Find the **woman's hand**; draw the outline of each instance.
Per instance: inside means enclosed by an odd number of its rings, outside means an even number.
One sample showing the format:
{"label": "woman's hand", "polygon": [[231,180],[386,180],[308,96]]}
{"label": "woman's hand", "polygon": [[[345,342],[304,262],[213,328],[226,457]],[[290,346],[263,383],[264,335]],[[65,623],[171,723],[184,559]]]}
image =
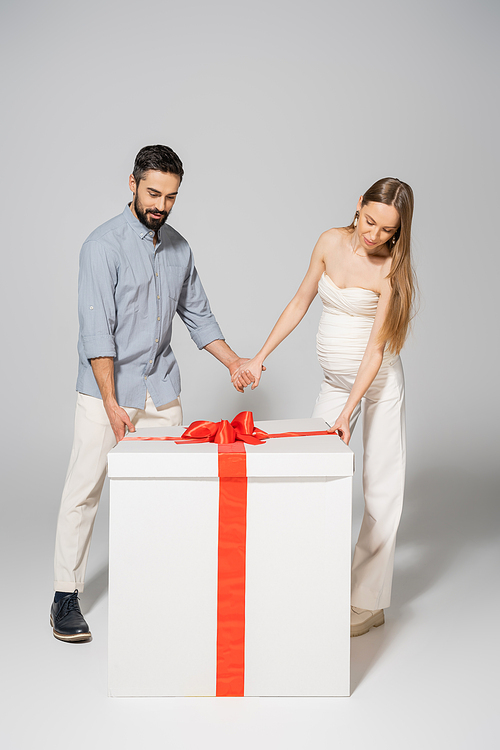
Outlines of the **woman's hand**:
{"label": "woman's hand", "polygon": [[344,414],[342,413],[338,418],[335,423],[327,432],[333,432],[337,431],[338,434],[345,444],[348,445],[350,440],[351,435],[350,428],[350,415]]}
{"label": "woman's hand", "polygon": [[244,388],[250,385],[252,390],[258,386],[261,377],[261,373],[266,369],[263,365],[262,360],[256,357],[255,357],[241,365],[233,374],[231,379],[234,386],[239,392],[242,392]]}

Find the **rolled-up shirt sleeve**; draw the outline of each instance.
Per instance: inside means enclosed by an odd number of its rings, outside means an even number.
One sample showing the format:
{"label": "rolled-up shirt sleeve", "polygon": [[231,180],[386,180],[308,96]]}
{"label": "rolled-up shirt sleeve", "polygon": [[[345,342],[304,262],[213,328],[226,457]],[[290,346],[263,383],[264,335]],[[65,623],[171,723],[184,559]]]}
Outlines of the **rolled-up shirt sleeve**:
{"label": "rolled-up shirt sleeve", "polygon": [[188,329],[192,339],[200,350],[214,340],[225,340],[222,332],[211,310],[210,305],[194,263],[194,259],[191,253],[190,261],[177,306],[177,312]]}
{"label": "rolled-up shirt sleeve", "polygon": [[116,351],[114,335],[116,324],[116,310],[114,293],[118,277],[116,259],[111,251],[99,242],[88,241],[83,245],[80,255],[80,263],[78,289],[78,303],[81,338],[85,355],[88,359],[99,357],[116,357]]}

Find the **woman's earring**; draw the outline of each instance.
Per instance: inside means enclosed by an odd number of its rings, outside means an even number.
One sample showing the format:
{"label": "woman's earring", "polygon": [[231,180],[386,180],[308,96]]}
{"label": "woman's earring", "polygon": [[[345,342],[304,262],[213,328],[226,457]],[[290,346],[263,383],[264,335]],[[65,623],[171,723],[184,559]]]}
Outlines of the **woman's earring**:
{"label": "woman's earring", "polygon": [[356,228],[358,224],[359,215],[359,211],[356,211],[355,217],[353,223],[354,228]]}
{"label": "woman's earring", "polygon": [[397,234],[393,235],[392,240],[392,247],[394,247],[397,241],[397,239],[396,235]]}

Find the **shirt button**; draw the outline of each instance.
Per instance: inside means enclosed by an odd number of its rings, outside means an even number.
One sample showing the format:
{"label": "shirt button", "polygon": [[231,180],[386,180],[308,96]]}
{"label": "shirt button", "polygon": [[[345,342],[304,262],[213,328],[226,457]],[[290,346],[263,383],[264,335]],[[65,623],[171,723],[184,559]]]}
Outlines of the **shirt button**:
{"label": "shirt button", "polygon": [[157,295],[157,299],[160,299],[160,297],[161,296]]}
{"label": "shirt button", "polygon": [[157,338],[156,337],[155,342],[158,343],[159,339]]}
{"label": "shirt button", "polygon": [[156,273],[156,277],[158,277],[158,273]]}
{"label": "shirt button", "polygon": [[160,321],[160,317],[157,317],[157,320]]}
{"label": "shirt button", "polygon": [[153,232],[151,230],[149,233],[150,236],[153,236]]}
{"label": "shirt button", "polygon": [[93,306],[90,306],[90,310],[93,310],[94,309]]}
{"label": "shirt button", "polygon": [[144,376],[144,379],[147,379],[147,376]]}
{"label": "shirt button", "polygon": [[150,365],[153,361],[154,360],[149,360]]}

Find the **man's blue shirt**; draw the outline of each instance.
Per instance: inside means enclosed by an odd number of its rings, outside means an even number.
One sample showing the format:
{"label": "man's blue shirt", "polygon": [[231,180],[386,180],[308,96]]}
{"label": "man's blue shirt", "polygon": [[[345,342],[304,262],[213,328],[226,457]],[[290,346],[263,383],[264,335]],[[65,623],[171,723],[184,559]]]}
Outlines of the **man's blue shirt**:
{"label": "man's blue shirt", "polygon": [[186,240],[166,223],[159,230],[156,249],[153,242],[154,234],[136,218],[127,204],[123,213],[100,226],[84,242],[80,256],[79,291],[79,367],[77,391],[101,398],[89,359],[100,357],[114,357],[116,399],[120,406],[143,408],[148,390],[156,407],[173,401],[181,391],[179,368],[171,347],[172,321],[176,311],[187,327],[193,340],[200,349],[215,340],[224,338],[213,314],[194,264],[192,252]]}

